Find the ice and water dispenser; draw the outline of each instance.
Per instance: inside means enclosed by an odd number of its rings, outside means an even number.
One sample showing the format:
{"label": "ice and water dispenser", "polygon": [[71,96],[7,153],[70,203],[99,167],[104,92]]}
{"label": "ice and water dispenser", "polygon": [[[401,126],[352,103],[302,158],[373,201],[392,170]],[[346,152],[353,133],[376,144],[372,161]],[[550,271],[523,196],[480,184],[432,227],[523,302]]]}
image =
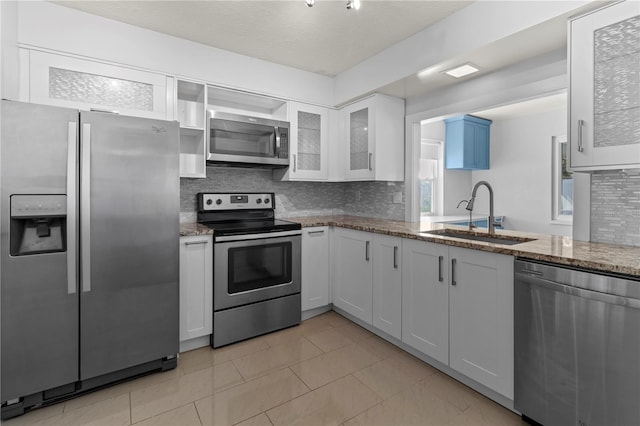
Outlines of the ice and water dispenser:
{"label": "ice and water dispenser", "polygon": [[66,228],[67,210],[66,195],[25,195],[13,194],[11,198],[10,233],[10,256],[18,256],[59,252],[66,251]]}

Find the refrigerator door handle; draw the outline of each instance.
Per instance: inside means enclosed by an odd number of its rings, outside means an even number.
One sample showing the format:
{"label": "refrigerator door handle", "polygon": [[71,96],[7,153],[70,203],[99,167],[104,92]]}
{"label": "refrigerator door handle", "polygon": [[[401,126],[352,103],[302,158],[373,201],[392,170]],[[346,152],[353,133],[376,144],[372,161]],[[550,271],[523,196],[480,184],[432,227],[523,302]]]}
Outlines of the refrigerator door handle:
{"label": "refrigerator door handle", "polygon": [[77,158],[77,122],[68,122],[67,183],[67,266],[68,294],[72,294],[76,293],[77,281],[77,199],[77,176],[76,172]]}
{"label": "refrigerator door handle", "polygon": [[87,123],[82,123],[82,135],[81,154],[82,158],[81,165],[81,196],[80,200],[81,214],[81,235],[82,239],[81,243],[82,265],[82,291],[87,292],[91,291],[91,271],[90,254],[91,250],[90,231],[90,204],[91,150],[91,125]]}

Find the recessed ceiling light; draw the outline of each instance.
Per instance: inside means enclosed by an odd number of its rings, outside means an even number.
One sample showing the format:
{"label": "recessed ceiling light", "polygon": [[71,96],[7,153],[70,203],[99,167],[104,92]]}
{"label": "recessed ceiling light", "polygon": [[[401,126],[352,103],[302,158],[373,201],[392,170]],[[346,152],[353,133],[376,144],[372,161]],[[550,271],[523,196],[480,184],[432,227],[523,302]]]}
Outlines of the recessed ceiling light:
{"label": "recessed ceiling light", "polygon": [[443,72],[456,78],[459,78],[479,71],[480,69],[468,63]]}

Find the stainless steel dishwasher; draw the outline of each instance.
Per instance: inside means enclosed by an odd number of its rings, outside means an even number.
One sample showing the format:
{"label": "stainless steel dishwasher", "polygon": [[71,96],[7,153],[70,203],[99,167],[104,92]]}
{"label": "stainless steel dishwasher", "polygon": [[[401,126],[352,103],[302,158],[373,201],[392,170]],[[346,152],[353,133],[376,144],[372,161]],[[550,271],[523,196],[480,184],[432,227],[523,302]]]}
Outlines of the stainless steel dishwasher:
{"label": "stainless steel dishwasher", "polygon": [[608,275],[577,269],[517,259],[515,263],[515,388],[514,407],[526,417],[546,426],[640,425],[640,278]]}

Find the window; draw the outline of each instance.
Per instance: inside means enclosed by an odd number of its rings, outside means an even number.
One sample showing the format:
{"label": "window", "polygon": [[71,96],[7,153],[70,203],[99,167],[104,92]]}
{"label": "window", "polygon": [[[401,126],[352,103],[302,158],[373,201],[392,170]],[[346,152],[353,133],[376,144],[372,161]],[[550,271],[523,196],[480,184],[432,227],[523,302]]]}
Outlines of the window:
{"label": "window", "polygon": [[553,172],[552,180],[553,184],[552,193],[553,198],[552,203],[553,208],[552,219],[560,221],[572,221],[573,211],[573,173],[567,169],[568,161],[568,145],[566,136],[557,136],[552,138],[553,168]]}
{"label": "window", "polygon": [[419,166],[419,198],[420,216],[434,215],[437,211],[437,200],[438,184],[441,150],[441,143],[437,141],[427,141],[423,140],[421,144],[421,150]]}

